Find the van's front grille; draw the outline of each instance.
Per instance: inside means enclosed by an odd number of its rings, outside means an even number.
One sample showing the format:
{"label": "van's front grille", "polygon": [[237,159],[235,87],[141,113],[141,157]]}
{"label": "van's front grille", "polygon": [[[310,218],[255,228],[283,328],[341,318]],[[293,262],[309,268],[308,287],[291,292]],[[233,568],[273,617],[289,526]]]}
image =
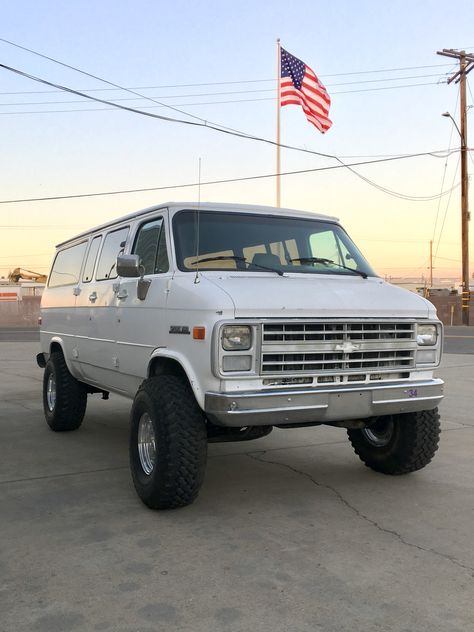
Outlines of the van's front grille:
{"label": "van's front grille", "polygon": [[371,372],[402,369],[406,370],[415,366],[415,324],[407,322],[333,322],[287,323],[263,324],[261,374],[324,373],[333,373],[357,371]]}
{"label": "van's front grille", "polygon": [[401,351],[389,351],[345,353],[310,353],[296,354],[292,353],[270,354],[263,354],[262,373],[270,373],[312,371],[326,371],[335,372],[342,370],[362,369],[367,370],[373,369],[377,370],[382,369],[408,367],[414,366],[414,351],[405,350]]}
{"label": "van's front grille", "polygon": [[291,323],[265,324],[263,332],[263,343],[272,342],[298,342],[360,340],[414,340],[414,323],[379,323]]}

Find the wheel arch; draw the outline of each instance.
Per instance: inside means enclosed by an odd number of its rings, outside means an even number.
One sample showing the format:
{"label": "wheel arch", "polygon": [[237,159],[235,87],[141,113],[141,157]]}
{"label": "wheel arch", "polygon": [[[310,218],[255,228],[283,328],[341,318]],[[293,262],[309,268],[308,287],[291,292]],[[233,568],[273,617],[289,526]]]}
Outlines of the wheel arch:
{"label": "wheel arch", "polygon": [[49,351],[50,355],[55,352],[61,352],[65,358],[66,360],[66,356],[64,352],[64,348],[62,340],[58,338],[55,338],[51,340],[49,347]]}
{"label": "wheel arch", "polygon": [[147,369],[147,378],[162,375],[174,375],[182,378],[186,380],[194,394],[196,400],[201,408],[204,409],[204,393],[202,389],[197,375],[187,361],[179,355],[175,354],[163,349],[164,350],[156,350],[151,357]]}
{"label": "wheel arch", "polygon": [[65,351],[65,345],[63,339],[58,336],[51,337],[49,344],[49,358],[53,352],[60,352],[63,356],[67,367],[70,373],[74,374],[70,360],[67,355]]}

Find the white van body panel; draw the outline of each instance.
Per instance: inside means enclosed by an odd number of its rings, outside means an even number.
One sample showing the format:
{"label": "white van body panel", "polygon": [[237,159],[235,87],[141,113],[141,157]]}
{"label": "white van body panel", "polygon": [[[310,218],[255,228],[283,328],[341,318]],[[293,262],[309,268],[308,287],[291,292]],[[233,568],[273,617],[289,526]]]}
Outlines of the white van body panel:
{"label": "white van body panel", "polygon": [[420,296],[389,284],[376,277],[363,278],[357,275],[349,276],[298,274],[280,276],[270,272],[239,273],[235,272],[227,274],[205,272],[205,276],[228,294],[235,304],[235,318],[310,318],[316,316],[320,318],[349,318],[355,315],[364,318],[392,318],[395,314],[397,318],[436,318],[433,305]]}
{"label": "white van body panel", "polygon": [[[46,299],[42,300],[42,324],[40,334],[40,341],[42,349],[49,354],[52,344],[58,344],[61,346],[68,368],[74,377],[81,379],[82,375],[75,350],[76,346],[77,316],[77,312],[75,308],[76,302],[76,298],[73,286],[55,287],[53,291],[48,291]],[[47,300],[47,309],[43,308]]]}

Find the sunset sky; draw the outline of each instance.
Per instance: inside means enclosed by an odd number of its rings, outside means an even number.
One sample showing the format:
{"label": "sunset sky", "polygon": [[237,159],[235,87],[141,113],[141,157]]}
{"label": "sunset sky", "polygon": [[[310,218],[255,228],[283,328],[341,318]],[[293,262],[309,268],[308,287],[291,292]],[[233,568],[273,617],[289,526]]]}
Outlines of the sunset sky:
{"label": "sunset sky", "polygon": [[[440,115],[447,110],[459,121],[458,86],[445,81],[456,65],[435,53],[443,48],[474,50],[474,2],[462,0],[455,5],[435,0],[382,2],[373,0],[323,2],[312,0],[289,3],[281,0],[226,2],[81,0],[77,2],[20,0],[3,4],[1,37],[176,107],[202,119],[260,137],[275,140],[276,40],[314,69],[330,93],[332,128],[324,136],[307,122],[301,109],[292,105],[281,110],[282,143],[340,157],[346,164],[398,155],[459,149],[459,135],[450,120]],[[203,182],[275,173],[275,148],[262,143],[109,108],[48,87],[0,68],[1,182],[0,201],[196,183],[200,157]],[[448,156],[423,156],[356,167],[358,172],[376,184],[403,196],[389,195],[343,168],[282,177],[282,206],[336,215],[381,276],[419,276],[428,274],[429,242],[433,240],[435,276],[461,276],[459,151]],[[197,187],[55,201],[0,204],[0,276],[18,266],[46,273],[57,243],[89,227],[137,209],[170,200],[198,200]],[[165,116],[193,119],[122,91],[114,90],[98,81],[0,41],[0,62],[30,74],[103,98]],[[275,180],[271,178],[201,187],[201,200],[275,205]],[[338,165],[337,161],[287,149],[282,150],[282,172]],[[468,84],[468,139],[474,147],[474,71]],[[474,172],[474,155],[471,151],[468,171]],[[429,200],[410,200],[405,197],[434,198]],[[474,258],[471,229],[471,263]]]}

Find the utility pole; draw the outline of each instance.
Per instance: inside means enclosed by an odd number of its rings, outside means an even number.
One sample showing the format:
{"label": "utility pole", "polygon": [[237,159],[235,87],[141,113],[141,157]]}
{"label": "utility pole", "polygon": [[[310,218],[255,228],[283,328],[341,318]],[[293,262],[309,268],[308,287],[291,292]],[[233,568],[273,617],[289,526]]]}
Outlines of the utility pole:
{"label": "utility pole", "polygon": [[437,54],[459,60],[459,69],[448,80],[448,84],[454,82],[460,84],[460,131],[453,119],[461,138],[461,215],[462,237],[462,318],[463,325],[469,325],[470,294],[469,285],[469,224],[470,216],[469,212],[468,191],[467,152],[466,96],[466,76],[474,67],[474,55],[465,52],[452,49],[444,49],[441,51],[437,51]]}

